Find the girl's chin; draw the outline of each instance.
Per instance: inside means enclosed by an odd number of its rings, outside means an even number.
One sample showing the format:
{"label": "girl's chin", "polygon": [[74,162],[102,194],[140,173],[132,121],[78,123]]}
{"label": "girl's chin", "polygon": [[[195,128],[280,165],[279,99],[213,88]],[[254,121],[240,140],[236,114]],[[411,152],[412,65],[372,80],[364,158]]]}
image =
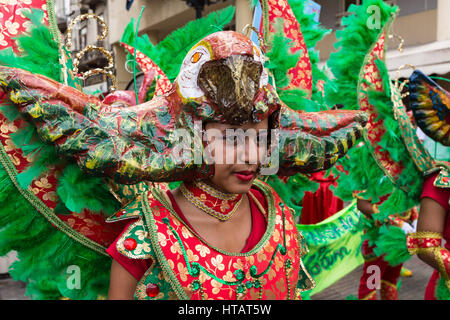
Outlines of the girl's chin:
{"label": "girl's chin", "polygon": [[236,178],[232,179],[229,179],[233,181],[226,185],[229,193],[239,193],[241,194],[249,192],[249,191],[253,184],[254,179],[248,180],[243,180]]}
{"label": "girl's chin", "polygon": [[220,181],[214,181],[215,179],[210,180],[211,184],[220,190],[227,193],[242,194],[248,193],[252,186],[255,179],[255,176],[250,179],[246,177],[238,177],[233,174],[225,179],[220,179]]}

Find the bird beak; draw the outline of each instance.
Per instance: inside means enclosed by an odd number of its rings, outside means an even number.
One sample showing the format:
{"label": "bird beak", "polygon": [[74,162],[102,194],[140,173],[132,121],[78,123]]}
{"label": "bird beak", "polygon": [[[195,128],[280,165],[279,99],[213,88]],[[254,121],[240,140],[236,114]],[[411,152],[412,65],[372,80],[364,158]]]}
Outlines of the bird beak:
{"label": "bird beak", "polygon": [[258,89],[263,66],[260,62],[254,61],[250,56],[234,55],[224,59],[211,61],[204,64],[199,72],[198,83],[199,87],[203,90],[208,99],[219,107],[223,113],[224,117],[231,124],[241,124],[246,122],[251,118],[251,114],[253,107],[253,102]]}

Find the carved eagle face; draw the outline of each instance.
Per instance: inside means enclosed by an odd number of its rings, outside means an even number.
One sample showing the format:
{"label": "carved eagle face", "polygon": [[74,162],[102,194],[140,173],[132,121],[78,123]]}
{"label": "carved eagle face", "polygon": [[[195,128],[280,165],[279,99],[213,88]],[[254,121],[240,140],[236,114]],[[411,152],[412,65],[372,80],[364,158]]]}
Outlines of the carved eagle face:
{"label": "carved eagle face", "polygon": [[255,98],[259,90],[268,85],[268,75],[263,66],[264,58],[260,51],[248,37],[232,31],[222,31],[207,36],[190,50],[183,61],[176,83],[178,93],[184,103],[192,101],[211,104],[229,123],[238,124],[248,121],[253,110]]}

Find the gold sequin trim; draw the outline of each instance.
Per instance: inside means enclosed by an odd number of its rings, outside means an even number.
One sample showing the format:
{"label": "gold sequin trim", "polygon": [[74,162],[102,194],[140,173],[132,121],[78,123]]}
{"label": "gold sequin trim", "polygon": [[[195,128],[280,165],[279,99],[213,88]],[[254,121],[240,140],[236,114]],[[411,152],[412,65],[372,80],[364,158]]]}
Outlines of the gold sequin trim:
{"label": "gold sequin trim", "polygon": [[408,237],[409,237],[413,239],[422,239],[429,238],[438,239],[442,239],[442,234],[437,232],[425,231],[420,231],[418,232],[409,234]]}

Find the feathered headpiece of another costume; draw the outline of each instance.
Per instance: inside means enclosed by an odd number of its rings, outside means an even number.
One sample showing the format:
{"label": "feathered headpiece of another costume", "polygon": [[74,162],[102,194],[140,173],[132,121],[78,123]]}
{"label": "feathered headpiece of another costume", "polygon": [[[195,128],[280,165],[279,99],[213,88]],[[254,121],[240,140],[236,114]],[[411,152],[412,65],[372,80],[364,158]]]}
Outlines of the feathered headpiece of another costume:
{"label": "feathered headpiece of another costume", "polygon": [[410,77],[409,85],[411,106],[417,125],[429,136],[436,141],[446,146],[450,146],[450,93],[448,92],[431,79],[418,70],[415,70]]}
{"label": "feathered headpiece of another costume", "polygon": [[[450,187],[448,176],[448,164],[435,161],[417,137],[416,128],[403,103],[401,91],[403,85],[393,81],[389,77],[385,61],[386,54],[385,49],[391,24],[397,14],[398,7],[391,7],[379,0],[365,0],[362,5],[349,9],[355,14],[345,19],[348,24],[341,34],[345,35],[341,41],[344,49],[333,55],[330,64],[336,77],[337,90],[328,95],[331,99],[340,97],[354,103],[355,107],[368,113],[369,119],[364,131],[364,144],[351,150],[350,157],[342,160],[343,167],[346,171],[339,177],[337,190],[340,195],[348,196],[351,191],[362,191],[362,197],[377,202],[382,195],[389,196],[379,207],[380,212],[372,215],[376,221],[363,219],[367,231],[364,237],[375,247],[374,251],[377,256],[381,256],[393,266],[410,259],[406,246],[405,232],[400,228],[390,224],[391,217],[398,215],[419,204],[423,183],[423,176],[439,170],[440,174],[434,184],[443,187]],[[409,80],[410,84],[409,88],[411,105],[418,124],[426,133],[445,142],[447,129],[446,117],[448,113],[448,93],[419,71],[415,71]],[[367,32],[368,8],[374,5],[379,8],[384,28],[368,32],[372,36],[378,31],[375,38],[361,36]],[[364,48],[370,38],[370,51],[365,55],[358,54],[359,48]],[[353,75],[356,61],[361,62],[357,82]]]}
{"label": "feathered headpiece of another costume", "polygon": [[[190,38],[176,39],[182,48],[194,48],[186,58],[186,70],[194,70],[203,80],[192,93],[182,94],[192,88],[179,88],[185,84],[180,77],[175,81],[176,73],[164,71],[170,80],[161,82],[160,90],[151,101],[138,105],[108,104],[115,99],[102,101],[61,83],[59,37],[52,34],[35,12],[31,19],[31,34],[17,37],[24,54],[16,55],[6,50],[0,54],[1,86],[5,91],[0,116],[2,130],[0,150],[1,171],[0,218],[0,254],[5,254],[12,250],[19,252],[20,259],[10,271],[14,278],[28,283],[27,292],[35,298],[50,299],[64,296],[76,299],[91,299],[107,292],[109,258],[104,251],[122,230],[120,225],[105,224],[105,216],[117,211],[138,193],[146,189],[145,183],[126,185],[111,184],[111,177],[123,183],[134,183],[142,180],[161,181],[208,177],[213,174],[212,166],[207,164],[178,163],[170,154],[176,140],[172,133],[179,127],[190,133],[195,129],[193,120],[234,122],[256,121],[269,117],[273,127],[280,129],[280,141],[285,141],[280,152],[280,173],[311,172],[329,167],[348,150],[360,135],[365,122],[364,115],[358,112],[335,112],[315,113],[295,112],[284,105],[272,87],[264,81],[262,57],[247,38],[232,32],[221,32],[192,41],[198,34],[189,31]],[[232,72],[235,60],[242,69],[239,77],[248,81],[229,88],[220,87],[220,92],[214,89],[216,70]],[[83,272],[81,290],[71,290],[66,287],[66,267],[77,264]],[[198,28],[199,21],[194,21],[191,29],[210,33],[218,29],[209,22],[205,28]],[[245,107],[240,109],[222,92],[232,92]],[[224,42],[222,36],[229,40],[222,48],[229,51],[229,56],[218,53],[221,49],[211,47]],[[227,102],[230,109],[238,110],[238,116],[222,114]],[[207,94],[200,96],[194,93],[202,86]],[[194,60],[206,67],[196,70]],[[54,8],[48,2],[47,7],[52,17]],[[195,52],[198,41],[200,51],[206,48],[208,52]],[[82,171],[72,160],[78,161]],[[214,103],[223,99],[223,105]],[[196,140],[187,147],[192,148]],[[204,60],[209,54],[211,60]]]}

